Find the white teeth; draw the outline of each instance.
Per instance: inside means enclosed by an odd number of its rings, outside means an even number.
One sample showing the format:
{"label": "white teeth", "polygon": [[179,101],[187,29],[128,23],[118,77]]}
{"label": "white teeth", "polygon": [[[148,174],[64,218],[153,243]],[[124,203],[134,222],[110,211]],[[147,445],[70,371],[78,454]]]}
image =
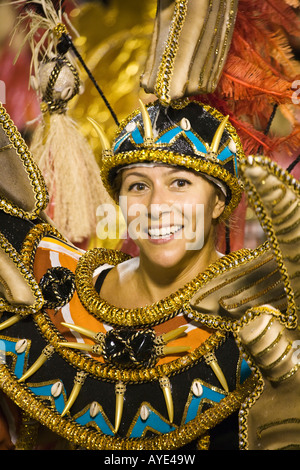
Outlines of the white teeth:
{"label": "white teeth", "polygon": [[148,232],[151,238],[160,238],[167,237],[175,233],[181,229],[183,227],[180,225],[177,225],[170,227],[154,228],[150,228]]}

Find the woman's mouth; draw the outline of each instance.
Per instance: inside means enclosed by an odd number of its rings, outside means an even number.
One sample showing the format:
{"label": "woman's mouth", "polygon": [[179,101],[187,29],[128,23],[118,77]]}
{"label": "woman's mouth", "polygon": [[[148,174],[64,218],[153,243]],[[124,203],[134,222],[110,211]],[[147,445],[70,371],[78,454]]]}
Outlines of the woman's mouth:
{"label": "woman's mouth", "polygon": [[153,240],[161,240],[173,238],[175,234],[176,234],[183,228],[182,225],[172,225],[174,226],[158,227],[152,227],[148,229],[148,236]]}

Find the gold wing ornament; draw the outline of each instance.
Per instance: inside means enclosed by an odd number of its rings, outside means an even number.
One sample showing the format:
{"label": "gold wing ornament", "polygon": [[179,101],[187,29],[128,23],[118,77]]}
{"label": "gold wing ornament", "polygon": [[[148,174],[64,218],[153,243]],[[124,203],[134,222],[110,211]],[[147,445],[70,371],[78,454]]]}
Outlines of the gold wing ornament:
{"label": "gold wing ornament", "polygon": [[207,324],[234,331],[238,342],[248,357],[259,377],[259,385],[252,397],[240,410],[241,447],[248,449],[295,449],[300,447],[299,366],[299,354],[300,336],[298,327],[300,278],[299,262],[300,242],[300,186],[298,181],[290,174],[268,158],[259,156],[251,156],[240,161],[240,173],[250,203],[254,209],[267,237],[268,241],[251,254],[258,254],[247,262],[241,257],[226,273],[216,277],[213,282],[199,290],[190,303],[193,318]]}
{"label": "gold wing ornament", "polygon": [[43,176],[37,166],[34,162],[30,152],[23,138],[0,102],[0,151],[1,163],[0,186],[0,208],[6,212],[12,215],[33,220],[45,209],[48,203],[48,195]]}
{"label": "gold wing ornament", "polygon": [[259,400],[253,400],[249,412],[240,416],[247,422],[245,437],[250,449],[300,449],[300,417],[299,394],[300,376],[299,369],[300,361],[299,357],[300,335],[298,323],[299,309],[299,262],[300,186],[296,179],[267,158],[251,157],[240,167],[250,201],[256,212],[265,231],[281,273],[287,298],[287,308],[285,313],[273,309],[268,305],[248,310],[248,314],[252,320],[239,328],[237,336],[261,371],[261,394]]}
{"label": "gold wing ornament", "polygon": [[218,2],[210,0],[184,0],[172,2],[160,0],[157,5],[157,11],[151,45],[141,82],[142,87],[148,92],[153,93],[159,98],[162,103],[168,104],[173,100],[195,94],[206,93],[212,93],[217,86],[229,49],[235,22],[238,4],[238,0],[223,0]]}
{"label": "gold wing ornament", "polygon": [[[0,151],[1,161],[0,184],[0,207],[3,212],[15,219],[34,220],[38,217],[42,220],[47,220],[43,212],[47,205],[48,201],[47,191],[40,171],[33,161],[31,154],[23,138],[17,129],[4,108],[0,102]],[[32,275],[26,268],[22,259],[19,254],[8,241],[5,235],[6,227],[1,217],[0,226],[0,315],[4,310],[12,313],[11,318],[1,325],[2,329],[18,321],[25,316],[40,309],[43,304],[43,299],[37,283]]]}

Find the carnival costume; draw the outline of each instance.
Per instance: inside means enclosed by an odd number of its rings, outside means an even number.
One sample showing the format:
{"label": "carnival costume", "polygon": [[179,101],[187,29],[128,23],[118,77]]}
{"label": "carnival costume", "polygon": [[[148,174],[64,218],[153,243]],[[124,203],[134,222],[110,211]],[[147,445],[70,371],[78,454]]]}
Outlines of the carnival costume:
{"label": "carnival costume", "polygon": [[97,248],[83,252],[70,243],[51,223],[44,214],[48,201],[44,180],[26,144],[3,107],[0,108],[0,147],[2,162],[0,211],[1,235],[1,261],[0,386],[5,395],[23,412],[16,448],[24,449],[33,446],[39,423],[67,441],[71,448],[122,450],[174,450],[179,448],[212,449],[228,448],[253,449],[299,448],[299,410],[298,403],[299,361],[295,360],[295,345],[299,339],[298,322],[299,270],[298,266],[299,224],[299,184],[291,175],[266,157],[245,157],[237,132],[226,117],[208,105],[184,97],[166,102],[162,99],[138,109],[120,124],[112,147],[96,124],[103,147],[101,177],[107,190],[114,198],[116,173],[127,165],[156,163],[180,166],[198,172],[224,188],[226,195],[225,219],[233,212],[244,188],[268,238],[267,242],[255,250],[244,249],[225,255],[176,292],[152,305],[134,309],[117,308],[101,298],[101,284],[92,284],[95,272],[100,280],[108,270],[130,257],[121,252]]}

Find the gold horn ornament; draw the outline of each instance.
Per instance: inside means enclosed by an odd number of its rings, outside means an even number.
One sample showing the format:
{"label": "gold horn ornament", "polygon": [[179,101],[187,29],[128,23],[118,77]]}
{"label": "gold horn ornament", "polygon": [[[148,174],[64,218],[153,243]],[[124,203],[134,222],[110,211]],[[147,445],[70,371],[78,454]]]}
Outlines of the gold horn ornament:
{"label": "gold horn ornament", "polygon": [[109,141],[100,125],[93,119],[89,117],[88,116],[88,120],[93,126],[96,131],[100,141],[102,148],[102,153],[103,157],[110,157],[112,156],[112,152]]}
{"label": "gold horn ornament", "polygon": [[117,433],[120,426],[123,412],[124,399],[124,395],[126,390],[126,385],[122,382],[117,382],[115,388],[116,399],[115,418],[115,424],[114,431],[115,435]]}
{"label": "gold horn ornament", "polygon": [[146,107],[143,102],[139,99],[140,107],[143,120],[144,128],[144,145],[149,146],[153,145],[154,140],[153,137],[153,132],[151,120]]}
{"label": "gold horn ornament", "polygon": [[229,390],[227,382],[222,370],[219,364],[218,363],[216,356],[212,353],[208,353],[208,354],[204,356],[205,361],[211,368],[222,386],[227,393]]}
{"label": "gold horn ornament", "polygon": [[39,357],[26,372],[19,380],[18,378],[18,382],[23,382],[31,376],[41,368],[44,364],[51,356],[54,352],[54,347],[51,345],[47,345],[42,351],[41,355]]}
{"label": "gold horn ornament", "polygon": [[180,336],[184,333],[187,328],[187,326],[182,326],[168,332],[162,335],[162,337],[165,343],[167,343],[172,340],[179,337]]}
{"label": "gold horn ornament", "polygon": [[157,355],[159,356],[163,355],[178,354],[186,352],[191,348],[188,346],[167,346],[166,344],[171,341],[176,339],[184,333],[188,326],[182,326],[168,332],[163,334],[156,337],[154,342]]}
{"label": "gold horn ornament", "polygon": [[71,349],[76,349],[81,350],[92,353],[93,354],[101,355],[103,351],[101,346],[97,344],[95,345],[90,345],[85,343],[71,342],[60,342],[56,344],[59,346],[66,347],[67,347]]}
{"label": "gold horn ornament", "polygon": [[219,125],[216,131],[211,144],[210,149],[210,153],[215,154],[217,154],[222,136],[225,129],[226,124],[229,118],[229,115],[227,115],[222,121]]}
{"label": "gold horn ornament", "polygon": [[17,314],[15,315],[14,315],[0,324],[0,331],[11,326],[20,321],[23,317],[21,315]]}
{"label": "gold horn ornament", "polygon": [[179,354],[182,353],[186,352],[190,350],[190,347],[188,346],[164,346],[163,349],[163,355]]}
{"label": "gold horn ornament", "polygon": [[74,383],[73,388],[65,406],[65,407],[61,415],[63,417],[71,408],[75,402],[77,398],[84,383],[87,373],[80,371],[79,373],[78,371],[74,379]]}
{"label": "gold horn ornament", "polygon": [[171,390],[171,386],[170,382],[168,378],[164,376],[165,377],[160,378],[159,381],[160,386],[163,392],[164,397],[167,409],[169,419],[170,423],[173,423],[174,415],[174,408]]}
{"label": "gold horn ornament", "polygon": [[73,330],[90,338],[93,339],[96,337],[97,333],[85,328],[74,324],[70,324],[65,322],[61,322],[61,325],[71,330]]}

